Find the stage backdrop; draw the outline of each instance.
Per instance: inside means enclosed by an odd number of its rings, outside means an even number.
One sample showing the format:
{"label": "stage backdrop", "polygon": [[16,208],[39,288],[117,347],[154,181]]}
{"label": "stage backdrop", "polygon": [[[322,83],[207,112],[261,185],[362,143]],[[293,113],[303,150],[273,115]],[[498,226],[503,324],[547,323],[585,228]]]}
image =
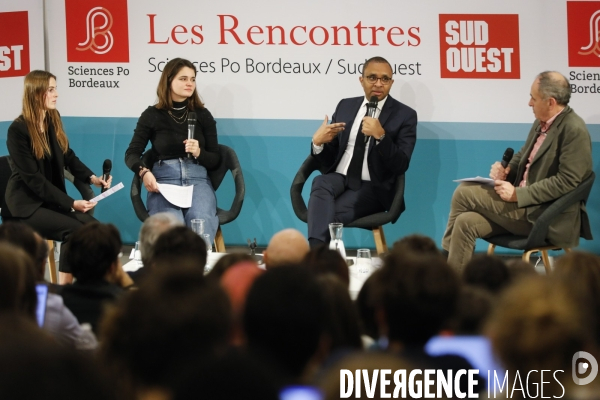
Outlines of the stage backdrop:
{"label": "stage backdrop", "polygon": [[[600,83],[600,46],[597,39],[600,1],[532,1],[474,2],[465,0],[408,2],[385,0],[374,5],[358,1],[271,1],[201,3],[190,0],[178,1],[176,5],[154,0],[46,0],[45,5],[45,38],[35,34],[41,25],[29,23],[30,43],[34,38],[41,53],[43,39],[47,44],[46,68],[58,76],[59,105],[72,146],[83,161],[99,173],[103,159],[112,158],[114,182],[123,181],[127,188],[98,204],[96,217],[117,224],[126,242],[134,242],[140,225],[133,212],[128,191],[132,173],[124,166],[123,157],[141,111],[156,101],[156,84],[167,60],[181,56],[194,62],[198,70],[198,91],[218,123],[219,141],[233,148],[240,158],[246,183],[246,197],[240,218],[223,228],[226,244],[242,244],[254,236],[263,246],[280,228],[295,227],[306,233],[306,226],[294,216],[289,195],[291,181],[308,152],[312,134],[341,98],[363,95],[358,79],[365,59],[379,54],[391,62],[395,80],[390,94],[419,112],[418,141],[406,179],[406,211],[395,225],[384,228],[389,242],[416,231],[433,237],[439,242],[443,233],[456,178],[488,174],[490,166],[508,146],[520,148],[534,117],[527,104],[534,75],[544,70],[559,70],[572,80],[572,107],[587,121],[594,142],[600,141],[599,87]],[[2,120],[8,121],[18,114],[22,78],[1,78],[2,94]],[[347,247],[374,247],[371,232],[354,229],[344,233]],[[600,190],[596,184],[588,206],[593,226],[600,226]],[[233,183],[229,178],[216,194],[221,208],[228,208],[233,196]],[[13,45],[0,43],[5,58],[14,54]],[[581,247],[600,253],[600,244],[584,242]],[[598,172],[599,150],[594,149],[595,168]],[[5,135],[7,122],[0,125],[0,135]],[[41,9],[40,1],[32,3],[32,8]],[[30,46],[31,57],[40,55]],[[13,11],[3,4],[0,11]]]}

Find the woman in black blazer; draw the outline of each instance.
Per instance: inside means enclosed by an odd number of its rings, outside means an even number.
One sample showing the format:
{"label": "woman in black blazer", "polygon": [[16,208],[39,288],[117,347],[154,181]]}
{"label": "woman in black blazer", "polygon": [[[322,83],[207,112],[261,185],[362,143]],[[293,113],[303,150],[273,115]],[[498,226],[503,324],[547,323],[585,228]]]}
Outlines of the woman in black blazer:
{"label": "woman in black blazer", "polygon": [[[56,105],[58,94],[56,88],[56,77],[49,72],[37,70],[31,72],[25,76],[22,114],[9,127],[7,137],[7,145],[11,160],[12,175],[9,180],[5,195],[6,204],[13,217],[22,221],[37,230],[39,234],[48,239],[67,243],[71,233],[81,225],[95,219],[86,213],[97,204],[86,200],[73,200],[66,192],[64,177],[64,168],[68,167],[70,171],[77,179],[101,187],[110,187],[112,176],[107,181],[95,176],[93,172],[81,162],[70,148]],[[69,266],[64,263],[64,251],[61,251],[59,269],[60,273],[60,283],[69,283],[72,279]]]}

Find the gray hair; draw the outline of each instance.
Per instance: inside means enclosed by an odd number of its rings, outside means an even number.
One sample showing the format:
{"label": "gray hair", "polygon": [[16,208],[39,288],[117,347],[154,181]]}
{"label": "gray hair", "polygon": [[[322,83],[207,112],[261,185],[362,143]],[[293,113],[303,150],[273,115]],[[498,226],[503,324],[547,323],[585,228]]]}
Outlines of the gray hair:
{"label": "gray hair", "polygon": [[566,106],[569,102],[571,95],[570,85],[568,79],[560,73],[555,71],[544,71],[538,75],[539,85],[538,89],[544,100],[551,98],[554,98],[559,105]]}
{"label": "gray hair", "polygon": [[139,236],[141,257],[143,262],[149,259],[152,255],[154,245],[159,236],[164,232],[174,227],[181,226],[186,226],[175,214],[167,212],[161,212],[151,216],[145,220],[140,230]]}

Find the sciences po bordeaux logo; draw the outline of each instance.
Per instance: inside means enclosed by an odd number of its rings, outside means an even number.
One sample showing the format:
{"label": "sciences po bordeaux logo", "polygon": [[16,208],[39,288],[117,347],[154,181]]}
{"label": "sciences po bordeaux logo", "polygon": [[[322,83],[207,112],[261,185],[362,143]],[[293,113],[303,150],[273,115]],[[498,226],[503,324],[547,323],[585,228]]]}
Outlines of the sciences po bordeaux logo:
{"label": "sciences po bordeaux logo", "polygon": [[24,76],[30,72],[30,57],[29,38],[28,15],[28,11],[19,11],[15,12],[4,12],[0,13],[0,78]]}
{"label": "sciences po bordeaux logo", "polygon": [[570,67],[600,67],[600,1],[568,1],[567,6],[568,44],[568,61]]}
{"label": "sciences po bordeaux logo", "polygon": [[441,78],[494,79],[520,79],[520,69],[519,23],[517,14],[439,14],[440,49]]}
{"label": "sciences po bordeaux logo", "polygon": [[71,0],[65,0],[67,37],[67,62],[129,62],[129,46],[128,29],[127,0],[95,0],[91,1]]}

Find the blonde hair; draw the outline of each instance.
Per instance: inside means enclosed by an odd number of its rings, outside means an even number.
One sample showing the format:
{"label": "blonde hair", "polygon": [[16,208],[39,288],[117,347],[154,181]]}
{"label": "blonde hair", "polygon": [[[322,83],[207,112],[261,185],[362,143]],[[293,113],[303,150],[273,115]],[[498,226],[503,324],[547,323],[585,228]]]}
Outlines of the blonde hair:
{"label": "blonde hair", "polygon": [[49,87],[49,80],[56,77],[49,72],[40,70],[34,70],[25,76],[22,113],[22,117],[27,126],[31,139],[32,152],[38,160],[51,153],[47,132],[40,125],[40,121],[44,121],[46,116],[53,125],[56,133],[58,143],[63,152],[66,153],[68,149],[68,140],[64,131],[58,111],[56,109],[48,110],[45,105],[45,97]]}

